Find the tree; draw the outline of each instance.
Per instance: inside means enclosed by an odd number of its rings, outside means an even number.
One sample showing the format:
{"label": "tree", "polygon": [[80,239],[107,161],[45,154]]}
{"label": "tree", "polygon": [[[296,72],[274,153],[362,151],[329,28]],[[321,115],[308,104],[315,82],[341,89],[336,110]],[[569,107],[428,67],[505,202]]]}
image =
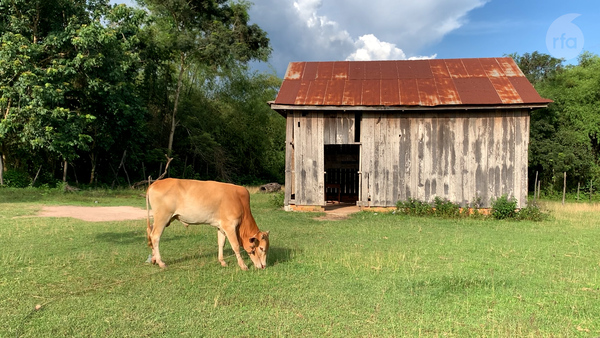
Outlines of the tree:
{"label": "tree", "polygon": [[[135,80],[138,69],[138,58],[135,50],[137,42],[136,35],[145,15],[142,10],[134,10],[125,6],[109,6],[107,1],[100,0],[88,1],[0,1],[0,22],[2,47],[0,51],[0,107],[4,113],[0,122],[0,151],[16,166],[25,164],[15,156],[20,148],[29,153],[48,152],[59,156],[65,164],[79,157],[80,153],[91,150],[92,157],[97,146],[107,149],[115,141],[108,140],[119,132],[132,135],[143,119],[141,107],[134,99]],[[92,170],[91,176],[93,180],[95,162],[92,158]]]}
{"label": "tree", "polygon": [[564,59],[560,59],[535,51],[532,53],[526,53],[521,56],[516,53],[509,54],[508,56],[514,59],[514,60],[530,82],[535,85],[541,82],[554,78],[564,67],[563,65]]}
{"label": "tree", "polygon": [[174,135],[177,124],[177,117],[185,74],[193,62],[217,68],[230,66],[238,62],[245,63],[254,59],[266,61],[270,53],[269,41],[265,33],[256,25],[249,25],[248,7],[251,5],[247,2],[232,2],[225,0],[144,0],[139,2],[150,9],[155,24],[159,29],[150,28],[155,34],[154,38],[163,46],[163,50],[168,51],[177,65],[177,80],[173,94],[173,106],[171,115],[169,137],[167,149],[168,154],[172,152]]}

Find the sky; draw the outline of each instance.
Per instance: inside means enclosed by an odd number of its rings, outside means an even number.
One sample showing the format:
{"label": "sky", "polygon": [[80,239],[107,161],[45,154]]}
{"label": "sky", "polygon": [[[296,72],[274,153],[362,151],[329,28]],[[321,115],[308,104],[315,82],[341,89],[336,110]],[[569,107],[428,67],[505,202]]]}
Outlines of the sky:
{"label": "sky", "polygon": [[[552,0],[542,1],[520,0],[295,0],[254,0],[250,12],[250,20],[267,32],[273,50],[269,63],[254,63],[253,68],[260,70],[273,70],[282,78],[290,61],[393,60],[435,58],[456,58],[499,57],[513,53],[524,54],[536,51],[565,59],[567,63],[576,64],[578,55],[584,50],[600,55],[600,0]],[[124,2],[130,4],[132,0],[110,0],[114,3]]]}

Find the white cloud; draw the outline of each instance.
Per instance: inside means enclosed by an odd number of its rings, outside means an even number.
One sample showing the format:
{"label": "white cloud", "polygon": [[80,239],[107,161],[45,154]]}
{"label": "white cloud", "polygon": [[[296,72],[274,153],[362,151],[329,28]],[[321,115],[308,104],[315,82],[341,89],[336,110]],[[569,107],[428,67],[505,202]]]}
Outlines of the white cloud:
{"label": "white cloud", "polygon": [[484,5],[488,0],[423,0],[419,1],[409,0],[326,0],[260,0],[252,6],[250,14],[251,20],[268,32],[273,49],[272,63],[281,75],[290,61],[382,60],[395,59],[433,58],[437,55],[420,56],[419,51],[440,41],[444,36],[465,24],[469,12]]}

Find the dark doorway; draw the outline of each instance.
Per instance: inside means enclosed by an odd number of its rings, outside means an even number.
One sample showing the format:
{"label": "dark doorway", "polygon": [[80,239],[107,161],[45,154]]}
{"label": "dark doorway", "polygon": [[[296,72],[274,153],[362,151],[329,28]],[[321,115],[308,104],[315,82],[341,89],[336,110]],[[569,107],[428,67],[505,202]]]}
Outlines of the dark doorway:
{"label": "dark doorway", "polygon": [[359,169],[360,145],[346,145],[325,145],[324,157],[325,175],[325,202],[348,203],[357,203],[359,195],[359,177],[358,173]]}

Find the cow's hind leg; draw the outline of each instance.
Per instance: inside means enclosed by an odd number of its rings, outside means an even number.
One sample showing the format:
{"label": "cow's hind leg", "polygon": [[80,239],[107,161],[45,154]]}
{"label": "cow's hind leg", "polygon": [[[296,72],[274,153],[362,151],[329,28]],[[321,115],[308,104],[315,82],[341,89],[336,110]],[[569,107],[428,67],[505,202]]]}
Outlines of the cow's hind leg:
{"label": "cow's hind leg", "polygon": [[219,228],[218,231],[218,259],[221,265],[223,266],[227,266],[227,264],[224,259],[223,254],[224,247],[226,239],[226,235],[224,231]]}
{"label": "cow's hind leg", "polygon": [[240,244],[237,235],[236,230],[238,223],[234,221],[230,221],[228,222],[223,222],[221,229],[223,229],[237,258],[238,264],[242,270],[248,270],[248,268],[244,262],[241,256],[240,251]]}
{"label": "cow's hind leg", "polygon": [[172,215],[171,214],[159,213],[155,212],[154,217],[154,223],[151,231],[149,237],[151,243],[152,251],[152,258],[151,262],[154,264],[158,264],[161,268],[165,268],[166,264],[162,261],[161,256],[159,250],[159,246],[160,238],[163,232],[165,227],[170,223]]}

